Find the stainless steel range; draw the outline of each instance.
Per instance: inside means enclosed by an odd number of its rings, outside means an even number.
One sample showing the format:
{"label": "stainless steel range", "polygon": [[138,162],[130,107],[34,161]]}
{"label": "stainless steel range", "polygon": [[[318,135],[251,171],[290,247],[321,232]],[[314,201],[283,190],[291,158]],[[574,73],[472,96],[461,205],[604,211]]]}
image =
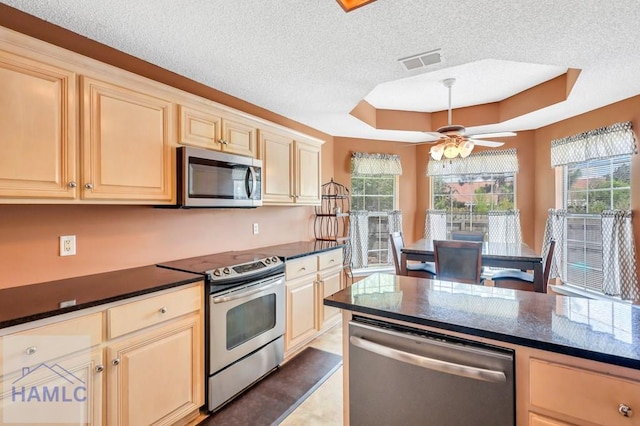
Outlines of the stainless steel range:
{"label": "stainless steel range", "polygon": [[209,295],[206,309],[207,383],[208,411],[215,411],[243,390],[254,383],[279,365],[284,357],[285,307],[284,263],[279,257],[246,252],[230,252],[165,263],[158,266],[206,275]]}

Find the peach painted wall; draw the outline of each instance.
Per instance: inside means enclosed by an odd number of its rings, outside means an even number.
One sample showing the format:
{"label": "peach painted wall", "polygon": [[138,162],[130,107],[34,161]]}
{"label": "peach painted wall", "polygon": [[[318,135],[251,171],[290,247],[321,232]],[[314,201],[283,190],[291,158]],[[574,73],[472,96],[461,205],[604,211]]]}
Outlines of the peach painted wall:
{"label": "peach painted wall", "polygon": [[[535,211],[535,249],[541,250],[544,228],[549,208],[555,208],[555,173],[550,164],[550,148],[552,140],[576,134],[618,122],[631,121],[638,141],[640,125],[640,96],[636,96],[539,129],[535,131],[535,166],[536,164],[534,205]],[[631,206],[634,218],[634,235],[636,247],[636,253],[640,253],[640,219],[638,215],[640,208],[640,156],[633,154],[632,159],[631,175],[632,185]]]}
{"label": "peach painted wall", "polygon": [[333,143],[334,159],[334,176],[335,180],[351,189],[350,180],[350,169],[352,153],[357,152],[396,154],[400,156],[403,172],[399,179],[399,208],[403,213],[403,232],[408,243],[421,237],[416,237],[415,217],[416,213],[416,200],[420,198],[416,192],[416,147],[410,144],[387,141],[369,140],[352,138],[334,137]]}
{"label": "peach painted wall", "polygon": [[[53,205],[0,205],[0,289],[34,283],[152,264],[164,261],[233,250],[241,250],[283,243],[312,240],[314,211],[312,207],[279,207],[265,206],[255,209],[194,209],[190,210],[162,209],[144,206]],[[59,235],[77,235],[77,256],[58,257],[58,239]],[[259,235],[252,235],[252,223],[259,223]]]}

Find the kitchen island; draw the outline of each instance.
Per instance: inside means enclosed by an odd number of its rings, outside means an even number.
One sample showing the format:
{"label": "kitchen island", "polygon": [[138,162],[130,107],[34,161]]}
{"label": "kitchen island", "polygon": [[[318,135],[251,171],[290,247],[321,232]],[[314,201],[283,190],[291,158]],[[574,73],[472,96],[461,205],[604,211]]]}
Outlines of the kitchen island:
{"label": "kitchen island", "polygon": [[349,323],[352,319],[362,318],[463,339],[511,350],[515,353],[515,416],[517,425],[612,424],[626,425],[639,424],[640,416],[632,414],[640,405],[640,308],[627,304],[550,295],[506,289],[382,274],[375,274],[325,299],[325,305],[343,309],[345,424],[349,424]]}

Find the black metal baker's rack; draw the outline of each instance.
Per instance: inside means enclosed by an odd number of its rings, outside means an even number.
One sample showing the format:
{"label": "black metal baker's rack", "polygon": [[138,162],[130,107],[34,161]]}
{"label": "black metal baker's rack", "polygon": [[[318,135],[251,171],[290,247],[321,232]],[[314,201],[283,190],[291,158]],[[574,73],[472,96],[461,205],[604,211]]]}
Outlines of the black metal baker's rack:
{"label": "black metal baker's rack", "polygon": [[336,182],[331,177],[331,181],[322,185],[321,192],[321,204],[315,208],[314,234],[319,245],[328,247],[337,244],[344,244],[344,252],[343,265],[349,268],[351,257],[351,251],[349,241],[349,227],[350,195],[349,190],[343,185]]}

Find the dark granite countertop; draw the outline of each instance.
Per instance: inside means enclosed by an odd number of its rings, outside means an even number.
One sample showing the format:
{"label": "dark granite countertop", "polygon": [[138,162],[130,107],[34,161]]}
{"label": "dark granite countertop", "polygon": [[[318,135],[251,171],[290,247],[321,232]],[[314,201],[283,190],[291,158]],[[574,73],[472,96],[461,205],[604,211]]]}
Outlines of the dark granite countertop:
{"label": "dark granite countertop", "polygon": [[[204,279],[203,275],[188,273],[151,265],[141,267],[16,287],[0,290],[0,328],[7,327],[115,301],[120,300],[193,282]],[[314,241],[303,241],[258,248],[250,250],[221,253],[222,254],[245,254],[252,253],[259,257],[274,256],[287,260],[331,250],[341,246],[339,243]],[[76,305],[60,309],[60,303],[69,300],[76,300]]]}
{"label": "dark granite countertop", "polygon": [[[0,328],[7,327],[61,314],[132,297],[198,281],[205,278],[199,275],[161,268],[152,265],[147,266],[42,283],[9,288],[0,290]],[[76,305],[60,309],[60,302],[75,300]]]}
{"label": "dark granite countertop", "polygon": [[551,295],[507,289],[383,274],[374,274],[325,299],[323,304],[348,310],[461,333],[564,354],[640,370],[640,306],[606,301]]}
{"label": "dark granite countertop", "polygon": [[345,245],[337,242],[323,241],[303,241],[258,248],[257,250],[268,255],[274,255],[283,259],[284,261],[332,250],[343,246]]}

